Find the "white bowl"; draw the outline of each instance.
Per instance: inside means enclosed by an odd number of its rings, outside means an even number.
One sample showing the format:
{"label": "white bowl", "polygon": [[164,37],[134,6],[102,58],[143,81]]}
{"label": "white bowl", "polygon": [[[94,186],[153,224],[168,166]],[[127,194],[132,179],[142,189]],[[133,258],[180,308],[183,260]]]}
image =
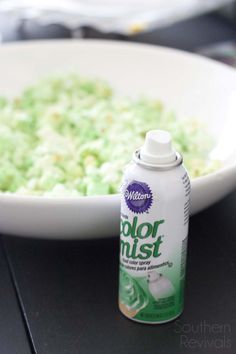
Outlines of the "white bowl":
{"label": "white bowl", "polygon": [[[77,71],[85,76],[100,77],[108,80],[115,89],[122,94],[134,95],[143,94],[158,97],[181,115],[188,116],[194,116],[207,122],[210,130],[217,138],[217,145],[213,153],[223,161],[223,167],[217,172],[192,180],[192,191],[191,212],[195,213],[215,203],[236,187],[236,140],[235,136],[236,120],[236,71],[222,64],[194,55],[171,49],[146,45],[125,43],[109,41],[83,40],[79,41],[54,41],[3,45],[0,49],[0,95],[14,95],[18,93],[26,86],[41,77],[53,73],[59,73],[67,71]],[[119,195],[72,198],[54,198],[0,194],[0,233],[46,238],[96,238],[117,235],[119,231]]]}

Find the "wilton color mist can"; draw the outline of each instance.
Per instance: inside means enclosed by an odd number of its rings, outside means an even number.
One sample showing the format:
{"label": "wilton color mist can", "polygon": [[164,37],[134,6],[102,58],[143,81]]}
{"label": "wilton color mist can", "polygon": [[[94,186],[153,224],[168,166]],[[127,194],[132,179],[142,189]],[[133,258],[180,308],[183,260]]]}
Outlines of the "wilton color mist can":
{"label": "wilton color mist can", "polygon": [[152,324],[164,323],[174,319],[180,315],[183,310],[184,300],[184,289],[186,262],[190,196],[190,181],[187,173],[182,164],[182,156],[172,149],[170,133],[164,131],[156,130],[147,133],[144,146],[139,150],[135,152],[133,160],[127,167],[125,171],[121,189],[121,215],[120,238],[120,264],[119,287],[119,308],[125,316],[135,321]]}

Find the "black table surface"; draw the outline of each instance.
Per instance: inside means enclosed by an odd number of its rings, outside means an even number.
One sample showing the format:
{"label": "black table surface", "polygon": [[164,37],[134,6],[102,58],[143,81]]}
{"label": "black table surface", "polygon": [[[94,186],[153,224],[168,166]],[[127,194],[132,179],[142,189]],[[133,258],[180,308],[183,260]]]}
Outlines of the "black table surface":
{"label": "black table surface", "polygon": [[24,320],[21,312],[21,308],[16,293],[14,281],[11,276],[6,258],[5,253],[2,242],[0,244],[0,354],[16,354],[20,353],[29,354],[31,353],[31,345],[28,339],[28,331],[26,330]]}
{"label": "black table surface", "polygon": [[106,239],[86,241],[56,241],[36,240],[6,236],[1,239],[6,260],[17,300],[15,301],[8,274],[5,277],[8,289],[1,294],[0,300],[1,312],[6,302],[5,315],[6,327],[12,327],[12,331],[4,329],[5,333],[1,334],[12,338],[8,351],[0,349],[1,354],[10,353],[27,354],[30,350],[34,353],[45,354],[79,353],[83,354],[92,353],[110,354],[135,353],[171,354],[180,353],[235,353],[236,297],[236,191],[219,203],[191,218],[190,223],[185,309],[179,319],[163,325],[143,325],[128,320],[119,312],[117,304],[118,280],[118,261],[119,237]]}

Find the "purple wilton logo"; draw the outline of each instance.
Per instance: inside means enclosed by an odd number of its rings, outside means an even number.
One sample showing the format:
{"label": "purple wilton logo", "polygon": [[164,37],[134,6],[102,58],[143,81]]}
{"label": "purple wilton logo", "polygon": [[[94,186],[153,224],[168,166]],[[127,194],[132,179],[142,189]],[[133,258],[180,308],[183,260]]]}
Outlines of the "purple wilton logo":
{"label": "purple wilton logo", "polygon": [[146,212],[151,207],[153,199],[152,193],[150,188],[147,183],[136,181],[131,181],[133,182],[129,183],[125,190],[124,194],[125,200],[127,205],[130,210],[137,214]]}

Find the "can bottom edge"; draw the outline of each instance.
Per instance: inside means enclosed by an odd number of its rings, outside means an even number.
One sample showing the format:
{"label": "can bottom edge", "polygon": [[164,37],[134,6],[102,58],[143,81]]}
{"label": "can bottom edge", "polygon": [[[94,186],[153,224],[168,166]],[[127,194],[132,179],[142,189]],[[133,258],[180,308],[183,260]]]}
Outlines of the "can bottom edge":
{"label": "can bottom edge", "polygon": [[183,310],[178,314],[175,316],[170,318],[170,319],[162,321],[152,322],[144,321],[131,317],[130,317],[123,312],[120,308],[119,306],[119,308],[120,312],[123,316],[131,321],[133,321],[141,324],[154,325],[163,324],[173,321],[179,317],[183,312]]}

